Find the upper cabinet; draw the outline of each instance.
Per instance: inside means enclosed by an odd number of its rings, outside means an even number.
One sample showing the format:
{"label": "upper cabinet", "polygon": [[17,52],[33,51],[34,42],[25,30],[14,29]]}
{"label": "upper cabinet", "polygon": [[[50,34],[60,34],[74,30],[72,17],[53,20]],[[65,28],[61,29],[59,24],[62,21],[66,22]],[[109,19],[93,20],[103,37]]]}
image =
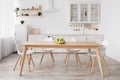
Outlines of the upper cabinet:
{"label": "upper cabinet", "polygon": [[80,4],[76,3],[72,3],[74,4],[70,4],[70,23],[99,23],[100,19],[99,21],[100,13],[100,4],[98,3],[78,3]]}
{"label": "upper cabinet", "polygon": [[100,8],[99,4],[90,4],[90,21],[93,22],[99,22],[100,12]]}

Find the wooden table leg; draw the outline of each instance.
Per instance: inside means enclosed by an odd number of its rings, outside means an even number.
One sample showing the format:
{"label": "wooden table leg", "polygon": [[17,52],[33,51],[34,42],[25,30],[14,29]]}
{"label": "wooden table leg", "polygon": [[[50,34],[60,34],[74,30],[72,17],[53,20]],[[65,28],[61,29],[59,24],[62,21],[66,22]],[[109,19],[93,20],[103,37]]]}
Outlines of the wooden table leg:
{"label": "wooden table leg", "polygon": [[96,48],[96,53],[98,61],[100,71],[102,79],[103,77],[104,79],[104,75],[102,66],[100,54],[100,49],[98,48],[100,47]]}
{"label": "wooden table leg", "polygon": [[22,74],[23,66],[24,66],[24,62],[26,54],[26,48],[25,45],[23,49],[24,53],[22,57],[24,58],[22,58],[22,62],[20,67],[20,71],[19,76],[23,75]]}

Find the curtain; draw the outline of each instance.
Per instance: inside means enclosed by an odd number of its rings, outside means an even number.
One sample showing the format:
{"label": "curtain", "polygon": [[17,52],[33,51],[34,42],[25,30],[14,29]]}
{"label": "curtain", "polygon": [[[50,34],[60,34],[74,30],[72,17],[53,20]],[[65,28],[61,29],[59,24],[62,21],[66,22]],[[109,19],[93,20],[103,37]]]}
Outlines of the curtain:
{"label": "curtain", "polygon": [[14,31],[15,17],[15,4],[14,0],[11,1],[7,0],[0,0],[0,58],[1,58],[8,55],[13,52],[14,48],[14,44],[13,39],[14,35]]}
{"label": "curtain", "polygon": [[1,58],[1,39],[0,41],[0,60]]}

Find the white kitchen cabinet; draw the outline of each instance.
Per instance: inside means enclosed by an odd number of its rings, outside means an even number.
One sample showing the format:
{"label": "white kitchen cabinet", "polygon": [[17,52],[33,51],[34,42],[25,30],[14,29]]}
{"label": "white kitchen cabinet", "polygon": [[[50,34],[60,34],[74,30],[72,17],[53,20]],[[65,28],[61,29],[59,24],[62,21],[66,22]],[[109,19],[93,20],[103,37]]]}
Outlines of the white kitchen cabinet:
{"label": "white kitchen cabinet", "polygon": [[90,3],[74,3],[70,4],[70,23],[99,23],[100,19],[99,21],[100,17],[100,3],[96,2],[97,3],[92,3],[88,2]]}

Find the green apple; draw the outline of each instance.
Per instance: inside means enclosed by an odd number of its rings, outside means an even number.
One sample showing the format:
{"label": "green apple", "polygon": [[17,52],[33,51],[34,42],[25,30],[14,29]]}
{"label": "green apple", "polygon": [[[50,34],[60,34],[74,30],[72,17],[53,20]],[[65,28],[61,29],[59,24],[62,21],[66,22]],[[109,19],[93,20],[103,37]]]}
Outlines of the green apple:
{"label": "green apple", "polygon": [[55,38],[54,41],[56,43],[61,44],[65,43],[65,40],[62,38]]}
{"label": "green apple", "polygon": [[65,41],[62,37],[60,40],[60,43],[64,43]]}
{"label": "green apple", "polygon": [[59,43],[59,38],[55,38],[54,41],[55,43]]}

